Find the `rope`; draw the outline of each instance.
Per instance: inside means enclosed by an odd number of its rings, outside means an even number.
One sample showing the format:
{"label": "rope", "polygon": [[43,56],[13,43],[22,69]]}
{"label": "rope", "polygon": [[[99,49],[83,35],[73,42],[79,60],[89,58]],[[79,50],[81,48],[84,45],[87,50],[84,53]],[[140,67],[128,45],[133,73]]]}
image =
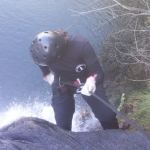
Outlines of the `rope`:
{"label": "rope", "polygon": [[[150,138],[150,134],[149,134],[143,129],[134,122],[129,119],[120,112],[114,107],[110,104],[106,102],[101,98],[95,94],[91,92],[88,92],[96,98],[103,103],[113,111],[121,117],[126,121],[128,122],[126,123],[128,123],[134,127],[147,137],[149,140]],[[79,87],[73,84],[68,82],[64,82],[60,81],[61,83],[69,85],[76,87]]]}

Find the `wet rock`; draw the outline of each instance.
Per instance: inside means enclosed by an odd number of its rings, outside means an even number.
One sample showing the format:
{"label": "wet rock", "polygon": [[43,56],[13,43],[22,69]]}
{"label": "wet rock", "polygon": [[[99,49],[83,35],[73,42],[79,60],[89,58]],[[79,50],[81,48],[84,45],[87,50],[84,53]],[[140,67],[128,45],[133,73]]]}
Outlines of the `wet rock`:
{"label": "wet rock", "polygon": [[120,130],[107,130],[91,132],[71,132],[60,129],[58,126],[51,123],[47,121],[41,119],[29,117],[25,118],[23,118],[8,125],[0,130],[0,149],[3,150],[102,150],[110,150],[108,149],[115,150],[149,150],[150,146],[150,140],[139,132],[132,132]]}

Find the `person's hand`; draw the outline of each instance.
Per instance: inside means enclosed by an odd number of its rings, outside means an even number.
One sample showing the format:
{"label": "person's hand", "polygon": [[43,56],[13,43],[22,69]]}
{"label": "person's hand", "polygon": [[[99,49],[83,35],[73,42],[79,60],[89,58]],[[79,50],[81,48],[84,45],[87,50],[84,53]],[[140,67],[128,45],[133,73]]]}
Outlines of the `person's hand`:
{"label": "person's hand", "polygon": [[[95,92],[96,88],[96,82],[94,77],[93,76],[89,76],[91,77],[87,78],[86,82],[83,87],[81,91],[81,94],[88,96],[90,96],[92,95],[90,94]],[[90,93],[90,92],[91,92],[92,93]]]}
{"label": "person's hand", "polygon": [[54,79],[54,75],[50,73],[44,77],[42,78],[49,83],[51,85]]}

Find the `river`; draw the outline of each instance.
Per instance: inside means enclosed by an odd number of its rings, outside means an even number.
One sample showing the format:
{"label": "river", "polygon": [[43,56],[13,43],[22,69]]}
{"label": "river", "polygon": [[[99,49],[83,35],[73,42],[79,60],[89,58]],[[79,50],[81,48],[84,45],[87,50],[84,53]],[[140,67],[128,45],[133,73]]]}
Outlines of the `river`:
{"label": "river", "polygon": [[[29,0],[24,1],[22,0],[6,0],[8,1],[0,0],[0,11],[1,9],[0,18],[0,46],[1,44],[0,53],[0,98],[1,118],[0,116],[1,126],[2,126],[17,118],[21,116],[33,116],[43,118],[48,120],[52,122],[55,122],[52,116],[53,112],[50,105],[51,91],[50,87],[47,83],[43,81],[41,72],[37,66],[33,62],[29,53],[29,49],[31,41],[38,33],[43,31],[50,30],[67,29],[69,34],[79,34],[84,36],[90,41],[94,48],[97,53],[99,52],[103,44],[110,33],[114,30],[116,26],[110,26],[110,24],[104,23],[105,19],[111,17],[107,13],[102,11],[83,15],[76,12],[85,12],[92,9],[92,10],[107,5],[103,0],[96,1],[92,0],[61,0],[61,2],[58,0],[47,0],[43,1]],[[82,108],[82,103],[80,98],[77,98],[77,108]]]}

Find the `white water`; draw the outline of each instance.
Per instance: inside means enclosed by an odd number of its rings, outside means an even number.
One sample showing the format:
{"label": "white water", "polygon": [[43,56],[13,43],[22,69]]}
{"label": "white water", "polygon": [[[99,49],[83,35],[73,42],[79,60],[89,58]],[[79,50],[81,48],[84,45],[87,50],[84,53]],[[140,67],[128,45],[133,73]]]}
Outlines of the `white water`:
{"label": "white water", "polygon": [[[19,103],[13,103],[8,106],[5,111],[0,112],[0,128],[1,128],[6,125],[7,125],[16,120],[22,117],[36,117],[47,120],[48,121],[52,123],[56,124],[54,117],[54,115],[53,108],[47,103],[45,103],[37,102],[36,101],[32,103],[25,103],[27,104]],[[95,118],[92,113],[91,116],[84,120],[85,119],[82,119],[81,111],[77,110],[76,111],[73,118],[72,125],[72,131],[78,132],[81,131],[90,131],[95,129],[96,128],[100,127],[100,124],[96,118]]]}

